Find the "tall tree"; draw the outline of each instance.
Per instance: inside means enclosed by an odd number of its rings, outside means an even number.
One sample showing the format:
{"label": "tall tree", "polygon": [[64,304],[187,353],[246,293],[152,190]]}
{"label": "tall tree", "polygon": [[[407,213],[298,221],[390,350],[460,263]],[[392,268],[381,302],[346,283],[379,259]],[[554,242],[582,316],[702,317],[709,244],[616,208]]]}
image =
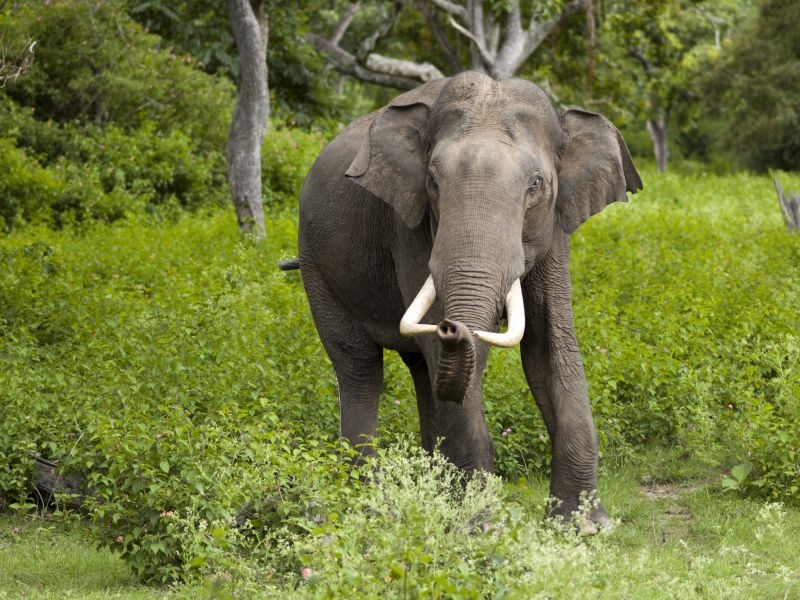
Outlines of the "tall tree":
{"label": "tall tree", "polygon": [[241,234],[251,234],[258,239],[266,237],[262,204],[261,153],[262,141],[267,129],[269,114],[269,95],[266,56],[268,40],[268,16],[264,11],[264,0],[226,0],[231,25],[239,53],[240,79],[239,95],[234,112],[227,146],[228,176]]}
{"label": "tall tree", "polygon": [[724,44],[715,61],[711,62],[704,91],[710,107],[720,115],[726,126],[725,140],[737,158],[751,168],[762,170],[773,168],[800,170],[800,26],[800,3],[795,0],[762,0],[758,5],[758,15],[737,32],[730,44]]}
{"label": "tall tree", "polygon": [[[298,10],[297,3],[283,0],[264,0],[262,9],[269,17],[269,51],[267,57],[268,84],[271,89],[270,120],[308,128],[330,118],[337,119],[345,106],[334,92],[336,74],[329,69],[325,61],[303,36],[309,29],[309,21],[316,19],[330,4],[330,0],[303,0],[303,11]],[[193,56],[208,73],[225,73],[236,83],[239,79],[238,51],[233,36],[225,3],[218,0],[124,0],[130,14],[150,31],[162,37],[162,45]]]}
{"label": "tall tree", "polygon": [[[543,2],[534,7],[519,0],[490,1],[478,0],[418,0],[417,7],[440,46],[440,51],[432,51],[431,56],[438,54],[448,59],[447,71],[455,72],[466,69],[481,71],[499,79],[512,77],[550,34],[572,14],[585,6],[586,0],[568,0],[564,2]],[[403,89],[410,89],[425,81],[445,76],[441,69],[417,56],[415,61],[386,56],[375,51],[379,43],[390,35],[401,12],[413,10],[415,4],[407,0],[397,0],[387,3],[362,1],[348,3],[342,10],[340,19],[328,37],[317,34],[309,34],[308,38],[338,71],[363,81]],[[363,39],[348,47],[342,43],[344,34],[359,13],[364,12],[368,4],[378,8],[372,12],[378,15],[370,32]],[[452,31],[468,43],[469,52],[465,60],[458,57],[447,35],[442,32],[441,23],[444,19]]]}
{"label": "tall tree", "polygon": [[735,19],[736,5],[728,0],[666,0],[662,2],[647,0],[613,0],[606,3],[607,16],[602,24],[601,41],[604,50],[611,56],[622,54],[618,59],[631,65],[626,71],[634,84],[634,94],[638,98],[644,113],[647,131],[651,139],[658,170],[662,172],[667,169],[669,154],[668,141],[671,123],[685,116],[685,108],[695,100],[690,92],[690,83],[700,57],[719,44],[721,28]]}

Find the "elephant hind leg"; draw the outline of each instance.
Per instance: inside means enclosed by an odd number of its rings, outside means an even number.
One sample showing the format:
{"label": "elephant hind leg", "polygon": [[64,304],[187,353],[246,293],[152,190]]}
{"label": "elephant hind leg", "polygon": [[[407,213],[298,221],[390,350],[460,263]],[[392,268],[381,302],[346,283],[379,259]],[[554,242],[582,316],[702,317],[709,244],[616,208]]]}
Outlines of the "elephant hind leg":
{"label": "elephant hind leg", "polygon": [[359,456],[371,454],[375,451],[371,444],[377,433],[379,396],[383,388],[383,350],[370,337],[361,325],[345,307],[327,289],[323,282],[309,272],[304,272],[303,277],[318,333],[335,371],[339,395],[340,415],[340,432],[343,438],[360,451]]}

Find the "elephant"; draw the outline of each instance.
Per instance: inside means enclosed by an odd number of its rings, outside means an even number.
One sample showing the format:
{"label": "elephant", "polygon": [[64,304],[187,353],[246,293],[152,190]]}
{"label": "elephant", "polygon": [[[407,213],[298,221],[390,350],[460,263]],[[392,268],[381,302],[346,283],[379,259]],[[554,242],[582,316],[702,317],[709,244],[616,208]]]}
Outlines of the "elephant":
{"label": "elephant", "polygon": [[[430,452],[437,448],[468,477],[480,470],[493,471],[494,447],[485,419],[481,378],[491,346],[520,346],[521,362],[527,382],[544,420],[552,445],[550,493],[558,502],[548,514],[571,521],[585,498],[593,500],[588,523],[595,529],[608,525],[609,516],[597,496],[598,441],[572,315],[568,236],[584,221],[613,201],[624,201],[643,186],[621,133],[603,116],[581,110],[556,111],[543,89],[523,79],[496,80],[479,72],[466,72],[432,81],[399,96],[382,109],[355,120],[323,149],[306,177],[300,200],[298,264],[316,328],[334,369],[338,386],[341,436],[364,454],[372,452],[370,442],[376,434],[379,398],[383,388],[383,349],[396,350],[411,373],[415,390],[423,447]],[[504,316],[508,323],[506,332],[498,332]]]}

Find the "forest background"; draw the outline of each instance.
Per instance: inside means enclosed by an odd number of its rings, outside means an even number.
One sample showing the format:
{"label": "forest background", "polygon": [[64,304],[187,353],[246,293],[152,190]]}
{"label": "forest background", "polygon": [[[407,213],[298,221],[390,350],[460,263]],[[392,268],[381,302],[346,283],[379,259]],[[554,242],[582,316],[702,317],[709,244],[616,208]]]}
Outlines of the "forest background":
{"label": "forest background", "polygon": [[[800,239],[785,228],[771,178],[800,190],[800,29],[800,4],[791,0],[598,0],[529,2],[436,0],[263,2],[268,22],[269,125],[261,153],[266,239],[240,238],[230,200],[225,149],[240,80],[239,57],[224,4],[210,0],[0,0],[0,510],[13,519],[42,507],[120,556],[139,582],[188,582],[213,594],[363,594],[453,597],[530,597],[560,589],[562,597],[582,597],[588,590],[659,595],[667,581],[693,598],[729,593],[798,593],[798,578],[779,524],[797,521],[800,498]],[[486,381],[488,422],[495,437],[498,475],[455,500],[447,491],[448,467],[415,452],[416,413],[410,381],[396,357],[388,356],[380,425],[383,471],[370,486],[344,464],[338,434],[335,381],[311,322],[298,275],[278,273],[276,261],[296,254],[297,200],[304,176],[322,146],[354,118],[375,109],[412,84],[470,68],[531,79],[547,90],[557,107],[579,106],[605,114],[620,128],[643,174],[645,189],[630,206],[611,207],[573,235],[574,309],[601,441],[603,472],[621,527],[644,532],[657,512],[630,500],[640,489],[669,484],[683,491],[661,534],[676,559],[672,571],[637,549],[656,542],[643,533],[638,545],[625,536],[573,544],[541,524],[542,478],[547,475],[549,443],[513,351],[493,354]],[[65,493],[45,500],[32,494],[38,457],[81,481],[77,505]],[[740,540],[721,537],[717,507],[728,507],[762,537],[723,569],[716,557],[736,554]],[[506,40],[521,39],[526,52],[501,60]],[[683,528],[684,508],[697,519]],[[692,526],[704,541],[692,547]]]}

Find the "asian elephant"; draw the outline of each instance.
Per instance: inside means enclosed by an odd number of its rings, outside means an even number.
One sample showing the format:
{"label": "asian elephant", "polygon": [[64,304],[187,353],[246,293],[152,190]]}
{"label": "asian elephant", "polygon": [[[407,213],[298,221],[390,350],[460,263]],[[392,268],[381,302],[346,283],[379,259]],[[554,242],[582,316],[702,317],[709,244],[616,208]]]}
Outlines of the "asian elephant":
{"label": "asian elephant", "polygon": [[[643,187],[621,133],[604,116],[575,109],[558,114],[545,94],[536,84],[518,79],[497,81],[482,73],[466,72],[450,78],[431,81],[394,99],[387,107],[354,121],[324,149],[307,175],[300,202],[299,264],[316,327],[335,370],[339,392],[342,437],[358,446],[376,434],[379,395],[383,385],[382,348],[398,351],[414,380],[423,446],[430,451],[437,445],[450,461],[468,472],[493,469],[493,444],[484,417],[481,377],[491,345],[512,346],[520,343],[523,370],[552,440],[551,495],[560,501],[551,514],[570,519],[584,491],[592,498],[597,491],[598,442],[572,317],[570,276],[568,270],[569,236],[586,218]],[[590,515],[592,527],[605,524],[609,518],[599,499]],[[509,323],[506,333],[496,332],[505,314]]]}

